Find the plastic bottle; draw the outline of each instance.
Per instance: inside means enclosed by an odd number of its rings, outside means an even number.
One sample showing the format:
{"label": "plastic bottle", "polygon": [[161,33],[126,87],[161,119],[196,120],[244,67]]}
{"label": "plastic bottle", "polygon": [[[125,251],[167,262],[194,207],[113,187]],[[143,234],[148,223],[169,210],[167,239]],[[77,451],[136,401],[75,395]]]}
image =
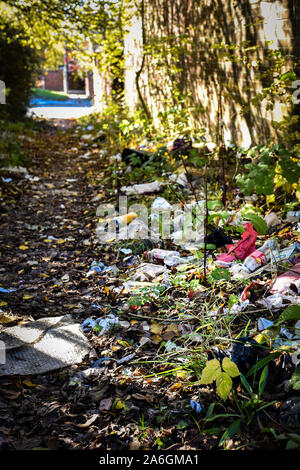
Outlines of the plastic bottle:
{"label": "plastic bottle", "polygon": [[165,260],[165,258],[172,255],[180,257],[180,253],[176,251],[171,251],[160,249],[153,249],[147,253],[148,257],[150,260],[163,261]]}
{"label": "plastic bottle", "polygon": [[269,260],[270,260],[273,254],[278,251],[277,248],[277,244],[276,240],[272,239],[266,241],[261,247],[250,254],[244,261],[244,267],[250,272],[252,272],[264,265]]}
{"label": "plastic bottle", "polygon": [[172,255],[168,255],[164,260],[165,265],[170,266],[168,267],[176,266],[182,264],[186,264],[191,263],[196,261],[196,258],[193,256],[183,257],[179,257],[181,256],[170,254]]}
{"label": "plastic bottle", "polygon": [[290,211],[287,213],[287,217],[294,217],[300,219],[300,211]]}
{"label": "plastic bottle", "polygon": [[132,212],[133,213],[129,213],[122,216],[117,217],[111,220],[116,220],[117,226],[118,227],[120,227],[120,225],[124,225],[126,224],[128,225],[133,220],[138,218],[138,216],[137,214]]}
{"label": "plastic bottle", "polygon": [[244,260],[244,266],[249,272],[253,272],[254,271],[266,263],[266,257],[263,252],[259,251],[260,250],[256,250]]}

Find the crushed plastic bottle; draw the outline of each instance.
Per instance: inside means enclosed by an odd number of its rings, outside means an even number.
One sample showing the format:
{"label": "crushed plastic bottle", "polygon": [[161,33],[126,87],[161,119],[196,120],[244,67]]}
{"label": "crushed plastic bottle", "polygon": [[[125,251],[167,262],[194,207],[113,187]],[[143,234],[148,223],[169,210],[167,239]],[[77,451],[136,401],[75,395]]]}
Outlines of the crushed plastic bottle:
{"label": "crushed plastic bottle", "polygon": [[292,217],[294,217],[300,219],[300,211],[290,211],[288,212],[287,213],[287,218]]}
{"label": "crushed plastic bottle", "polygon": [[177,266],[181,264],[185,264],[192,263],[196,261],[196,258],[193,256],[181,257],[173,254],[168,256],[164,259],[164,264],[168,266],[168,267]]}
{"label": "crushed plastic bottle", "polygon": [[171,256],[171,255],[180,257],[180,253],[176,251],[165,250],[161,249],[154,249],[148,252],[147,251],[147,255],[150,260],[163,261],[168,257]]}
{"label": "crushed plastic bottle", "polygon": [[266,264],[266,262],[272,259],[276,259],[276,255],[278,254],[278,244],[276,239],[270,239],[265,242],[261,247],[250,254],[244,261],[244,268],[249,271],[249,273],[253,272],[257,269]]}
{"label": "crushed plastic bottle", "polygon": [[245,259],[244,264],[244,268],[249,271],[249,273],[254,271],[265,264],[266,262],[266,257],[263,252],[259,250],[255,250],[252,254]]}
{"label": "crushed plastic bottle", "polygon": [[296,261],[300,252],[300,244],[297,242],[284,249],[279,252],[279,251],[276,252],[273,257],[275,262],[279,262],[285,260],[287,260],[293,263]]}
{"label": "crushed plastic bottle", "polygon": [[16,291],[16,289],[12,288],[7,288],[9,289],[1,287],[0,288],[0,292],[3,293],[10,293]]}
{"label": "crushed plastic bottle", "polygon": [[127,225],[131,223],[134,220],[138,218],[138,216],[136,213],[132,212],[112,219],[112,221],[116,221],[116,225],[118,229],[122,225]]}
{"label": "crushed plastic bottle", "polygon": [[169,203],[165,198],[159,196],[159,197],[156,198],[152,204],[151,209],[153,211],[159,211],[170,210],[172,207]]}
{"label": "crushed plastic bottle", "polygon": [[102,262],[93,261],[91,265],[90,270],[87,272],[86,277],[88,277],[92,276],[96,274],[102,274],[106,272],[110,271],[115,275],[117,275],[118,271],[117,267],[113,265],[111,266],[107,266]]}

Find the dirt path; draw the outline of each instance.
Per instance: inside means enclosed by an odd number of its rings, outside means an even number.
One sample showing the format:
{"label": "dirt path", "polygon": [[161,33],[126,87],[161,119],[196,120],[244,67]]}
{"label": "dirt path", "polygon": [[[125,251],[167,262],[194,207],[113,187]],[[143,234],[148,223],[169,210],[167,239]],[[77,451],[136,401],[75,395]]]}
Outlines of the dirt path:
{"label": "dirt path", "polygon": [[[25,321],[70,314],[76,324],[112,314],[119,317],[119,327],[104,334],[92,330],[84,332],[92,348],[82,363],[40,375],[0,377],[0,450],[50,449],[147,450],[209,450],[218,448],[220,436],[232,423],[239,411],[232,399],[222,404],[210,386],[199,387],[199,372],[203,367],[203,346],[188,337],[201,325],[204,340],[210,336],[211,316],[203,323],[203,306],[230,295],[221,289],[203,289],[191,300],[186,289],[173,288],[162,298],[135,304],[140,298],[116,292],[128,276],[128,269],[140,265],[144,258],[144,242],[132,241],[133,253],[128,261],[115,246],[100,245],[96,235],[97,217],[95,213],[100,201],[116,203],[117,197],[106,188],[105,179],[112,176],[100,154],[104,146],[80,140],[71,122],[58,121],[53,125],[47,125],[23,137],[25,148],[32,161],[28,175],[12,175],[10,180],[1,179],[0,232],[1,249],[0,286],[14,291],[0,294],[0,332],[8,322],[11,327]],[[284,412],[269,408],[268,413],[242,426],[240,434],[230,441],[231,448],[277,448],[271,439],[257,437],[261,427],[275,427],[278,433],[286,429]],[[282,356],[270,370],[269,399],[284,400],[287,394],[279,387],[292,375],[292,364]],[[118,275],[109,272],[87,277],[93,259],[118,268]],[[237,314],[231,325],[232,333],[236,335],[248,325],[249,317]],[[165,344],[170,340],[182,347],[181,354],[165,356]],[[212,407],[218,421],[205,420],[205,414]],[[253,326],[261,313],[261,309],[249,313]],[[197,411],[198,406],[206,411]],[[218,324],[222,328],[221,316]]]}
{"label": "dirt path", "polygon": [[[15,175],[12,182],[3,187],[4,196],[1,207],[1,282],[4,287],[16,289],[13,293],[1,294],[2,307],[5,313],[15,315],[18,320],[29,320],[70,313],[78,323],[91,316],[106,313],[110,310],[110,302],[100,303],[103,299],[103,280],[92,280],[85,277],[91,263],[98,253],[94,240],[96,202],[91,202],[97,192],[97,184],[90,185],[90,174],[99,170],[99,160],[82,158],[83,152],[77,151],[80,146],[72,129],[49,127],[29,139],[26,145],[33,163],[29,169],[31,180]],[[59,448],[100,449],[134,449],[183,448],[210,448],[217,439],[200,436],[195,426],[190,429],[183,421],[176,427],[174,423],[180,421],[182,406],[189,401],[188,395],[184,401],[180,393],[170,390],[168,379],[151,380],[142,378],[148,371],[140,367],[133,368],[138,380],[125,379],[120,375],[123,369],[116,361],[132,352],[134,343],[143,336],[143,329],[130,317],[126,332],[121,330],[121,335],[95,339],[89,336],[94,348],[91,355],[83,364],[38,376],[6,378],[0,378],[0,448],[5,449]],[[113,356],[101,370],[102,375],[92,379],[89,384],[81,387],[69,386],[69,380],[79,371],[88,367],[92,358],[100,358],[104,356]],[[125,347],[117,343],[126,339]]]}

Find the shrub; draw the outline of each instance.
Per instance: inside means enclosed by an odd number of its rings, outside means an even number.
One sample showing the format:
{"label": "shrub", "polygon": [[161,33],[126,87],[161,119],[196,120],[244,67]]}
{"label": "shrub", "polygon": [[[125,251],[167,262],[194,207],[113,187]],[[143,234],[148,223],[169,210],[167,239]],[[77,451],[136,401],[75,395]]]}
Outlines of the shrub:
{"label": "shrub", "polygon": [[21,119],[26,113],[30,98],[31,90],[39,71],[40,58],[34,48],[29,45],[24,31],[8,24],[3,18],[0,18],[0,61],[1,65],[0,74],[0,80],[4,81],[6,89],[6,104],[0,106],[0,118],[7,118],[13,120]]}

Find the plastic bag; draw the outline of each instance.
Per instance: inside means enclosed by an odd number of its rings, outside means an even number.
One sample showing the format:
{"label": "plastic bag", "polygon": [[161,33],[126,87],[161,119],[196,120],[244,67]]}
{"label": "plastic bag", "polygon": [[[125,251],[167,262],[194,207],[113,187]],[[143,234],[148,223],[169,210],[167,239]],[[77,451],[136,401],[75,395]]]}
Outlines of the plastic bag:
{"label": "plastic bag", "polygon": [[230,262],[237,258],[243,260],[253,252],[256,250],[255,244],[258,233],[254,229],[250,221],[243,224],[245,231],[241,234],[242,239],[234,244],[226,245],[227,250],[228,250],[227,254],[223,254],[217,257],[217,259],[226,262]]}

